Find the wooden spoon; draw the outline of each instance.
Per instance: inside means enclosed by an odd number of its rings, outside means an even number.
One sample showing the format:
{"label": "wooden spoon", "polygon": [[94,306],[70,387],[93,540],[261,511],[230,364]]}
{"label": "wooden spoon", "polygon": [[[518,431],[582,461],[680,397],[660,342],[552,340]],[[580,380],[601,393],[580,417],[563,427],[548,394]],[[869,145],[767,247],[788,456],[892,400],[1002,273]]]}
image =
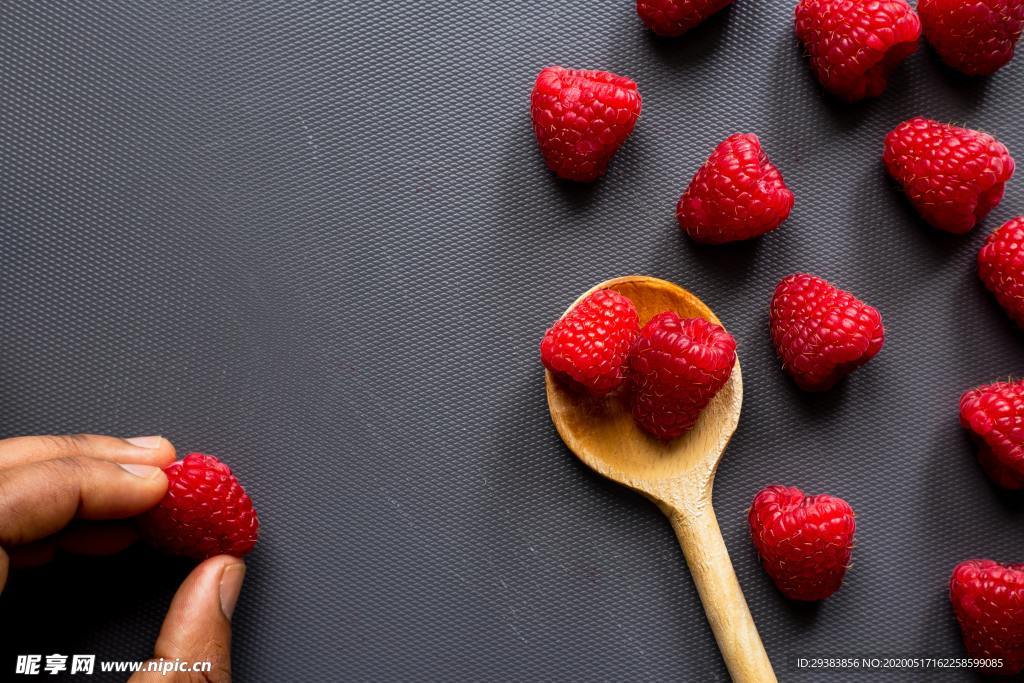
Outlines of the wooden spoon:
{"label": "wooden spoon", "polygon": [[[763,683],[777,681],[732,567],[712,505],[712,485],[718,463],[739,421],[742,399],[742,377],[738,361],[728,381],[704,411],[694,428],[679,438],[664,443],[649,436],[637,427],[624,400],[620,398],[590,399],[563,387],[548,371],[546,375],[547,398],[552,419],[565,444],[591,469],[650,498],[668,516],[681,546],[713,632],[732,680],[738,683]],[[671,310],[683,317],[700,317],[721,325],[714,313],[693,294],[667,281],[643,276],[631,276],[605,281],[582,295],[573,306],[596,290],[613,289],[631,299],[638,310],[641,325],[660,312]]]}

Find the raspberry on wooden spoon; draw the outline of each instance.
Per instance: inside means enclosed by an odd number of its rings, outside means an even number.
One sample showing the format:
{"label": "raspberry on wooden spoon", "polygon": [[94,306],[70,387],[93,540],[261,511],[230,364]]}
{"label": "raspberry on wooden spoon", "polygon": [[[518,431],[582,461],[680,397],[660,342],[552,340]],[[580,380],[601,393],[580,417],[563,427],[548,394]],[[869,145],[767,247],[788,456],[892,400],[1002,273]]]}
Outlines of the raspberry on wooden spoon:
{"label": "raspberry on wooden spoon", "polygon": [[613,391],[623,384],[626,376],[626,358],[639,330],[638,314],[632,302],[626,297],[610,289],[593,292],[554,324],[545,334],[540,345],[541,359],[544,367],[562,380],[578,386],[594,397],[601,397]]}
{"label": "raspberry on wooden spoon", "polygon": [[639,426],[656,438],[667,440],[680,436],[694,426],[702,411],[728,380],[736,361],[735,340],[723,328],[702,318],[682,318],[674,312],[664,312],[653,317],[642,329],[633,346],[629,358],[634,418]]}

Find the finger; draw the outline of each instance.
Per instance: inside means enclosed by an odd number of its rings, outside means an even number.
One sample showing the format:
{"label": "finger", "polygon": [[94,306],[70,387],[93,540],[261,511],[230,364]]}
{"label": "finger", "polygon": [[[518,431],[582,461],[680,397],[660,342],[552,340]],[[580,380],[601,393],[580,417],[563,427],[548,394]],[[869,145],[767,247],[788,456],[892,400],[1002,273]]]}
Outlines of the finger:
{"label": "finger", "polygon": [[[231,647],[231,631],[230,618],[238,599],[245,572],[245,565],[240,559],[222,555],[207,560],[198,566],[183,583],[173,599],[156,643],[152,660],[210,662],[211,671],[203,675],[211,683],[229,683],[231,679],[230,651]],[[169,677],[158,672],[135,673],[129,683],[148,683],[190,680],[187,674],[174,674],[182,678]]]}
{"label": "finger", "polygon": [[9,559],[11,568],[23,569],[39,567],[52,561],[56,552],[56,542],[52,539],[44,539],[10,549]]}
{"label": "finger", "polygon": [[174,462],[175,454],[173,446],[167,439],[157,436],[133,437],[129,439],[100,435],[66,435],[24,436],[0,440],[0,469],[36,462],[64,457],[89,457],[113,462],[149,464],[162,467]]}
{"label": "finger", "polygon": [[125,522],[82,522],[74,523],[58,536],[57,541],[60,549],[66,552],[78,555],[91,556],[108,555],[120,552],[128,548],[138,540],[138,533],[135,525]]}
{"label": "finger", "polygon": [[167,477],[159,467],[136,464],[117,464],[89,458],[59,458],[0,470],[0,546],[19,545],[44,538],[64,528],[75,517],[83,519],[122,519],[137,515],[154,506],[161,500],[167,489]]}

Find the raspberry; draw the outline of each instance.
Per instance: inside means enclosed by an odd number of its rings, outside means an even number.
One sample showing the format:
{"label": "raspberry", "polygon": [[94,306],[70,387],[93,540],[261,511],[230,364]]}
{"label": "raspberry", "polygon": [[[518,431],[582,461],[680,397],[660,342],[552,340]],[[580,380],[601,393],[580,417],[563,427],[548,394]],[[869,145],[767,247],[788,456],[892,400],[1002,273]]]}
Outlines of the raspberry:
{"label": "raspberry", "polygon": [[841,99],[851,102],[880,95],[885,89],[889,73],[902,61],[916,50],[921,28],[917,15],[905,0],[800,0],[795,15],[796,34],[809,54],[811,65],[822,85]]}
{"label": "raspberry", "polygon": [[992,74],[1012,59],[1016,43],[1024,30],[1024,0],[919,0],[917,8],[926,38],[946,64],[968,75],[976,76]]}
{"label": "raspberry", "polygon": [[961,425],[970,432],[979,445],[978,457],[983,469],[997,485],[1010,489],[1024,488],[1024,380],[999,382],[966,391],[961,397],[959,409]]}
{"label": "raspberry", "polygon": [[251,500],[229,468],[214,456],[191,452],[183,460],[172,463],[164,469],[169,481],[167,494],[159,504],[140,518],[141,532],[153,546],[169,554],[198,559],[203,559],[219,554],[242,556],[251,551],[257,542],[259,531],[259,521]]}
{"label": "raspberry", "polygon": [[1014,173],[1014,163],[1006,147],[988,134],[920,117],[915,117],[899,125],[886,136],[883,161],[888,172],[901,186],[918,213],[933,227],[953,233],[967,233],[997,205],[1003,196],[1005,183]]}
{"label": "raspberry", "polygon": [[729,378],[736,360],[734,338],[720,326],[700,318],[681,319],[675,312],[664,312],[653,317],[642,329],[633,346],[629,359],[634,418],[640,427],[653,436],[665,440],[677,437],[692,428],[703,410]]}
{"label": "raspberry", "polygon": [[1017,674],[1024,670],[1024,564],[1003,564],[987,559],[972,559],[959,563],[953,570],[950,582],[950,599],[961,630],[964,644],[969,657],[981,659],[1002,659],[1002,666],[985,671],[1006,675]]}
{"label": "raspberry", "polygon": [[879,311],[815,275],[799,273],[784,278],[776,288],[770,308],[770,329],[773,342],[785,369],[803,390],[820,391],[830,388],[843,377],[875,356],[884,344],[884,329]]}
{"label": "raspberry", "polygon": [[677,204],[677,218],[684,231],[695,241],[713,244],[717,244],[753,238],[776,229],[788,216],[792,208],[794,199],[792,192],[787,188],[777,168],[770,162],[756,135],[736,133],[720,143],[696,174]]}
{"label": "raspberry", "polygon": [[999,303],[1019,326],[1024,327],[1024,216],[1019,216],[1009,221],[989,235],[978,254],[978,274],[983,283],[995,296]]}
{"label": "raspberry", "polygon": [[676,37],[688,31],[731,4],[734,0],[636,0],[637,13],[645,25],[658,35],[669,37]]}
{"label": "raspberry", "polygon": [[639,329],[638,314],[632,302],[626,297],[611,289],[594,292],[577,305],[547,331],[540,344],[542,364],[551,372],[563,379],[580,386],[591,395],[600,397],[618,388],[625,381],[627,356]]}
{"label": "raspberry", "polygon": [[601,71],[574,70],[553,66],[542,70],[538,76],[531,96],[531,112],[534,131],[547,166],[561,178],[583,182],[592,181],[604,174],[609,160],[630,134],[641,111],[641,99],[635,82],[628,78]]}
{"label": "raspberry", "polygon": [[826,598],[839,588],[850,562],[856,525],[854,512],[845,500],[825,494],[807,497],[798,487],[768,486],[757,493],[750,508],[748,518],[753,543],[761,559],[763,567],[783,594],[793,600],[814,601]]}

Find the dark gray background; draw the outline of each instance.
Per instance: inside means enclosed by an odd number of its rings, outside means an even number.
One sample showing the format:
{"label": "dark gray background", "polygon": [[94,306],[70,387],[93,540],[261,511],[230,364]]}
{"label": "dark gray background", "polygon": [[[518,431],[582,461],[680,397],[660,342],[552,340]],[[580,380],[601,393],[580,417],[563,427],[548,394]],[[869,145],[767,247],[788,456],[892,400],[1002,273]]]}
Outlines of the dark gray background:
{"label": "dark gray background", "polygon": [[[848,108],[822,95],[791,32],[791,1],[744,0],[679,41],[655,40],[638,22],[631,1],[166,2],[133,0],[113,3],[2,2],[0,11],[0,433],[94,432],[167,435],[181,449],[215,452],[232,465],[258,505],[264,527],[235,620],[235,667],[239,681],[434,679],[726,680],[726,675],[670,527],[648,502],[591,474],[561,444],[547,417],[537,345],[545,328],[579,292],[608,277],[641,272],[674,280],[704,297],[738,339],[746,391],[741,425],[719,470],[715,506],[742,585],[781,680],[849,680],[849,675],[797,674],[792,663],[798,655],[962,655],[945,588],[952,565],[971,556],[1022,561],[1024,502],[987,484],[957,423],[957,397],[967,387],[1022,371],[1022,338],[977,282],[972,259],[985,234],[1024,209],[1024,177],[1012,181],[1003,202],[974,234],[953,238],[925,227],[887,180],[879,161],[885,132],[918,113],[990,130],[1024,159],[1024,58],[987,80],[967,80],[945,70],[925,46],[897,71],[883,99]],[[106,659],[146,657],[171,594],[189,567],[139,550],[109,561],[69,561],[12,579],[2,599],[1,677],[13,671],[14,653],[95,653]],[[767,334],[767,306],[776,281],[797,269],[831,278],[882,310],[887,329],[886,348],[846,384],[822,396],[803,396],[780,370]],[[529,127],[528,97],[537,70],[548,64],[610,69],[636,79],[645,105],[639,124],[602,181],[590,188],[560,184],[545,170]],[[771,482],[844,496],[858,512],[857,549],[844,588],[817,609],[787,604],[759,568],[744,524],[753,493]],[[700,249],[681,237],[673,217],[676,198],[716,143],[736,130],[757,132],[797,198],[792,216],[778,232],[755,243]],[[966,672],[866,675],[865,680],[973,680]]]}

